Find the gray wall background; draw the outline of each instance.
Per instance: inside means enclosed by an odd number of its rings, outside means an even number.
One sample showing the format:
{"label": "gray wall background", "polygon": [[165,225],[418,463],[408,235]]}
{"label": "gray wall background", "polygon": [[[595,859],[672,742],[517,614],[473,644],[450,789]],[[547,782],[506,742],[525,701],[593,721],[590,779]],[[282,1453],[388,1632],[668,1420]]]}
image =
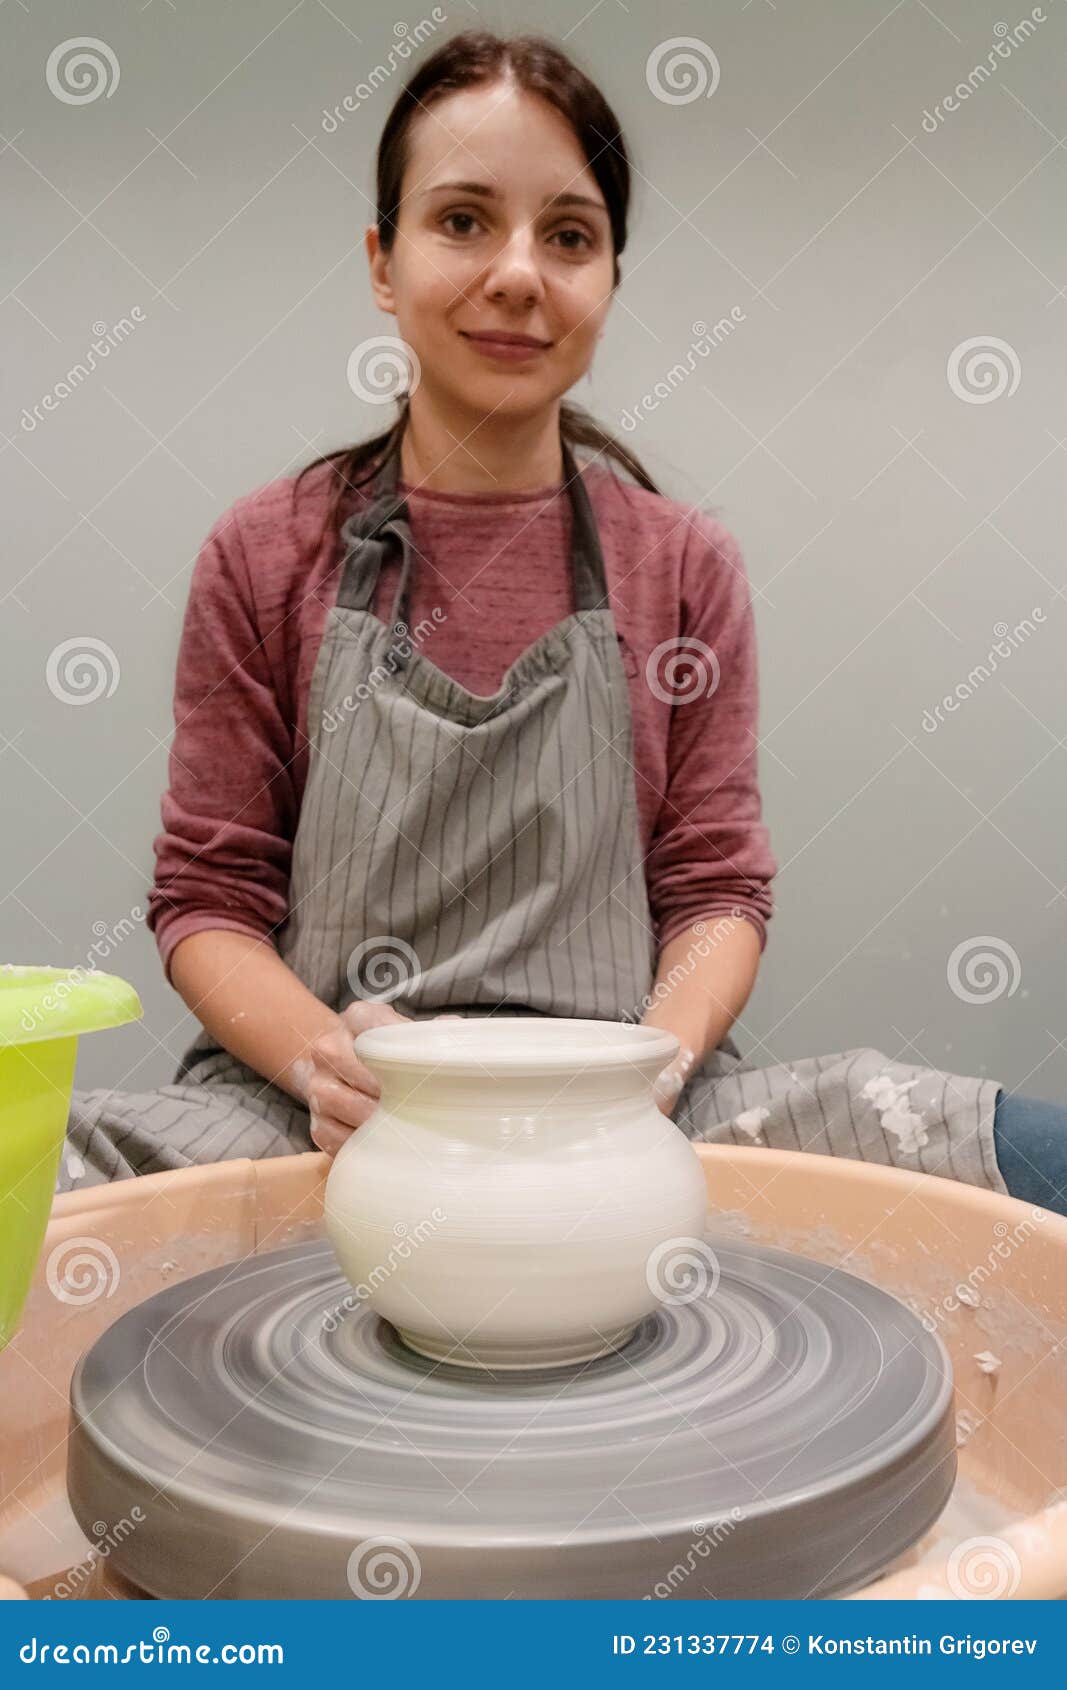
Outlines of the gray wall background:
{"label": "gray wall background", "polygon": [[[735,1035],[761,1062],[873,1043],[901,1059],[987,1075],[1034,1096],[1066,1098],[1064,548],[1067,160],[1062,141],[1067,23],[1063,0],[1018,13],[989,0],[631,5],[458,5],[442,27],[533,28],[563,39],[616,105],[634,156],[636,198],[623,284],[592,378],[573,394],[611,427],[666,385],[628,437],[669,495],[712,506],[741,541],[755,595],[762,683],[760,763],[766,816],[782,869],[760,979]],[[4,7],[2,189],[5,201],[3,438],[1,959],[75,966],[98,945],[144,997],[144,1023],[82,1042],[76,1083],[141,1088],[166,1082],[196,1025],[163,979],[143,911],[166,767],[173,665],[191,568],[208,527],[235,497],[321,451],[379,429],[385,412],[352,397],[345,366],[357,342],[395,327],[372,306],[363,251],[376,139],[405,65],[330,134],[321,119],[430,14],[331,0],[123,5]],[[54,48],[83,35],[106,44],[94,51],[111,91],[76,102],[54,93],[45,70]],[[43,406],[98,335],[126,318],[133,329],[70,394]],[[694,326],[731,318],[708,357],[693,356]],[[693,38],[691,70],[672,81],[677,38]],[[78,679],[62,651],[98,641]]]}

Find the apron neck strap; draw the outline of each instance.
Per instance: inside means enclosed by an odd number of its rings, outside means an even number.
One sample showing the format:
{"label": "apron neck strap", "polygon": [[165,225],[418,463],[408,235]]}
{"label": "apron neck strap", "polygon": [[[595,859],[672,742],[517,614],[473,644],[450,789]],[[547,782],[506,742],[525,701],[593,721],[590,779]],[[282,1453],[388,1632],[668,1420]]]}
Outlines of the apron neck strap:
{"label": "apron neck strap", "polygon": [[[373,480],[369,501],[345,521],[340,531],[344,549],[341,580],[336,603],[342,608],[372,611],[383,561],[400,547],[401,571],[391,621],[403,634],[409,629],[411,580],[416,557],[406,496],[397,492],[399,452],[395,450],[381,465]],[[571,561],[576,609],[581,612],[610,608],[603,555],[596,522],[580,470],[566,441],[562,443],[564,486],[570,500],[572,514]]]}

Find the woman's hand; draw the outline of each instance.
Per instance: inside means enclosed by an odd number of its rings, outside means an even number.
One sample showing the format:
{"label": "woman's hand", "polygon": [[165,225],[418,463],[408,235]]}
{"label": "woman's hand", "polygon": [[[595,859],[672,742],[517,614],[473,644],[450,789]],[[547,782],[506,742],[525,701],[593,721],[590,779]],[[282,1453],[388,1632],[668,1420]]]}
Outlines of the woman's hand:
{"label": "woman's hand", "polygon": [[[299,1081],[311,1114],[311,1137],[318,1148],[332,1157],[374,1111],[380,1098],[380,1083],[355,1054],[354,1037],[368,1028],[413,1020],[381,1002],[356,1000],[341,1013],[334,1028],[312,1041],[307,1056],[293,1064],[293,1077]],[[463,1019],[458,1015],[431,1018]]]}
{"label": "woman's hand", "polygon": [[695,1052],[683,1044],[675,1058],[659,1074],[653,1084],[653,1091],[656,1103],[664,1114],[671,1115],[695,1061]]}

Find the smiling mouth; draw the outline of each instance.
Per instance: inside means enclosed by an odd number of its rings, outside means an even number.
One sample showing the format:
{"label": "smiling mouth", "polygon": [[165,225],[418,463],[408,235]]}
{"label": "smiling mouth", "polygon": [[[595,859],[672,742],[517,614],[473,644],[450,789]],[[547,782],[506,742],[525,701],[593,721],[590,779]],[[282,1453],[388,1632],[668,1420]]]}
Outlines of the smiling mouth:
{"label": "smiling mouth", "polygon": [[553,343],[532,337],[504,332],[497,333],[489,331],[483,332],[461,331],[461,336],[473,342],[488,346],[509,347],[517,350],[538,351],[547,349]]}

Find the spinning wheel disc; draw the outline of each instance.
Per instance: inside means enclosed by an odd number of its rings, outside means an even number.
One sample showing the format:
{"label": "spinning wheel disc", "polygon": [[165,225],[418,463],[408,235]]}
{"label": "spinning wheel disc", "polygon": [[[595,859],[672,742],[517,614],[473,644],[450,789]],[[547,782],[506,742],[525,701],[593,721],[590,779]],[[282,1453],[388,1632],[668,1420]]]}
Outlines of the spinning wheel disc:
{"label": "spinning wheel disc", "polygon": [[947,1502],[956,1471],[950,1364],[942,1344],[891,1296],[837,1269],[760,1245],[714,1242],[720,1273],[713,1294],[666,1305],[642,1322],[623,1350],[571,1367],[492,1375],[429,1360],[406,1349],[391,1326],[353,1300],[329,1244],[319,1240],[252,1257],[167,1288],[116,1320],[74,1371],[67,1483],[75,1515],[88,1534],[94,1522],[143,1517],[110,1553],[113,1564],[148,1592],[163,1597],[584,1597],[797,1597],[835,1594],[864,1583],[925,1532]]}

